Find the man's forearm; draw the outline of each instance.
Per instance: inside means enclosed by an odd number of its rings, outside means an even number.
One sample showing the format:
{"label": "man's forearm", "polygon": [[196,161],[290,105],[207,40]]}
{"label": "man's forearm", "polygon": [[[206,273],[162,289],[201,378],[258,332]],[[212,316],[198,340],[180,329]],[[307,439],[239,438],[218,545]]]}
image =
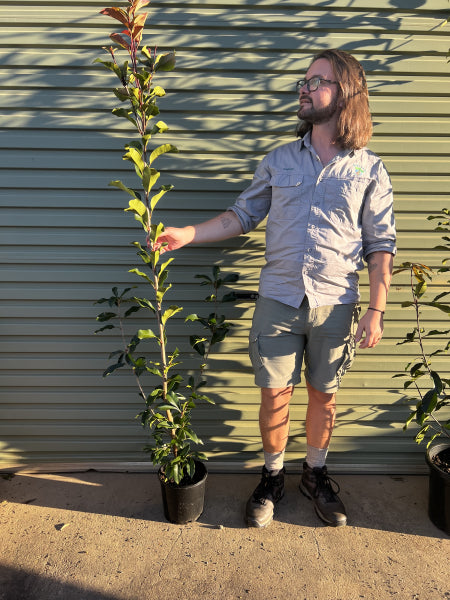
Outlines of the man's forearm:
{"label": "man's forearm", "polygon": [[244,233],[240,222],[234,211],[227,211],[210,220],[196,225],[186,227],[189,232],[190,243],[205,243],[219,241],[234,237]]}
{"label": "man's forearm", "polygon": [[381,251],[375,252],[369,255],[367,260],[369,277],[370,294],[369,307],[384,311],[386,305],[388,293],[392,277],[393,259],[393,255],[388,252]]}

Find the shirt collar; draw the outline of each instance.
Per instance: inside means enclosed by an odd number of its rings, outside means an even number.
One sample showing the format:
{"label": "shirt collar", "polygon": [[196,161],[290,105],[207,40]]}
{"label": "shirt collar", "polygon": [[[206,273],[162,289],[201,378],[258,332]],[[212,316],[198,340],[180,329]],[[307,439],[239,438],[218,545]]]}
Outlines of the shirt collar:
{"label": "shirt collar", "polygon": [[[309,130],[304,137],[299,139],[300,142],[299,147],[299,151],[304,147],[310,150],[310,152],[315,152],[312,146],[311,141],[311,130]],[[340,151],[335,157],[332,162],[336,161],[347,156],[351,158],[355,157],[355,149],[346,149]]]}

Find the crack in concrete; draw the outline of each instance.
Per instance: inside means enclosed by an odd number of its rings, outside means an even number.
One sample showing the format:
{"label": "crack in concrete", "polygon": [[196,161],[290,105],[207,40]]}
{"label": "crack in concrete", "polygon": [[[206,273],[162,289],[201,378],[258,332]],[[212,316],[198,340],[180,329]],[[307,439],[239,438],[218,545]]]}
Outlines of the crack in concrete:
{"label": "crack in concrete", "polygon": [[170,548],[162,562],[158,572],[159,577],[162,578],[162,571],[165,565],[168,558],[171,554],[174,548],[180,539],[183,533],[183,529],[181,527],[179,533],[179,534],[172,544]]}
{"label": "crack in concrete", "polygon": [[314,527],[313,532],[313,539],[316,547],[317,553],[317,554],[316,558],[319,559],[321,558],[321,554],[319,542],[316,535],[316,530]]}

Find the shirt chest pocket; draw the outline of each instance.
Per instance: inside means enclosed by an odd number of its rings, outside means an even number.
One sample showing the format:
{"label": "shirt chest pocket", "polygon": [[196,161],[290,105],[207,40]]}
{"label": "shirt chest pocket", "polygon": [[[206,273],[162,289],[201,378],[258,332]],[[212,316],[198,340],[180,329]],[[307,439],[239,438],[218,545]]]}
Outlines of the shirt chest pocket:
{"label": "shirt chest pocket", "polygon": [[325,202],[324,211],[332,220],[348,224],[355,228],[358,227],[366,189],[369,181],[362,178],[328,178],[325,183]]}
{"label": "shirt chest pocket", "polygon": [[274,173],[270,181],[272,189],[272,199],[270,211],[270,218],[280,220],[291,220],[298,217],[302,209],[302,194],[303,174],[291,171],[287,172]]}

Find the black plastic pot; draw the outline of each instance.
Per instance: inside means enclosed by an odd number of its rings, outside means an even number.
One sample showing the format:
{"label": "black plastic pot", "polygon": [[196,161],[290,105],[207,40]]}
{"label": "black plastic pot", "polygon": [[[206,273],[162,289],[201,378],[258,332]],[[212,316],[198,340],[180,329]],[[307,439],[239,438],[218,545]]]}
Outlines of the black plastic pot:
{"label": "black plastic pot", "polygon": [[450,449],[450,442],[439,442],[432,445],[427,449],[426,456],[426,460],[430,470],[429,483],[429,500],[428,513],[431,520],[438,528],[450,535],[450,474],[438,466],[433,460],[437,455],[445,450]]}
{"label": "black plastic pot", "polygon": [[160,483],[165,517],[170,522],[178,524],[183,524],[197,520],[203,512],[207,471],[205,465],[201,462],[195,460],[195,472],[192,483],[185,485],[179,485],[169,482],[164,482],[161,470],[158,473]]}

